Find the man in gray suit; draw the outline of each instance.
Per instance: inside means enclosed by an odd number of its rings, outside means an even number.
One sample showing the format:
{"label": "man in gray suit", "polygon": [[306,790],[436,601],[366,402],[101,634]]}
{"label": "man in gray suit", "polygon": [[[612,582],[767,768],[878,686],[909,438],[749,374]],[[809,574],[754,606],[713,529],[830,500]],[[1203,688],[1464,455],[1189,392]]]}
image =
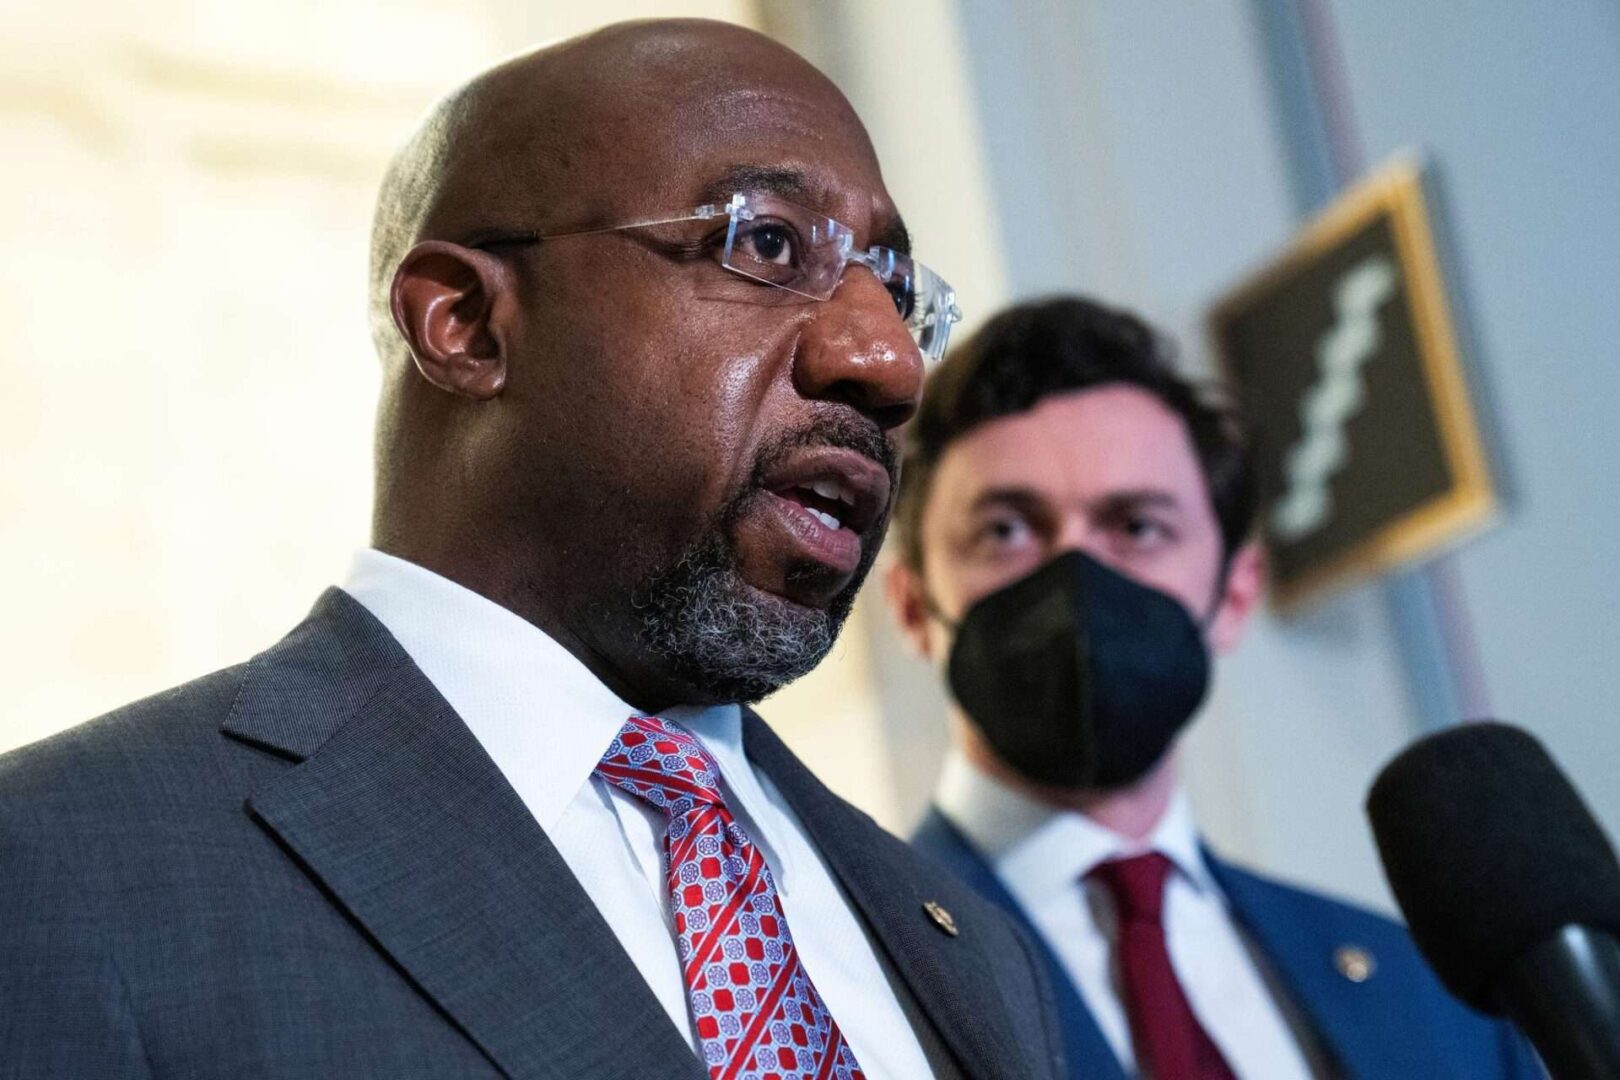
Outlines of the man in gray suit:
{"label": "man in gray suit", "polygon": [[676,22],[616,26],[486,71],[436,107],[389,172],[378,204],[372,278],[375,337],[383,364],[373,545],[289,636],[262,655],[0,759],[0,1074],[25,1077],[1030,1077],[1055,1076],[1058,1053],[1044,986],[1023,939],[1007,920],[820,786],[746,706],[812,667],[829,649],[886,526],[895,478],[896,429],[914,412],[925,358],[938,355],[955,314],[949,288],[916,262],[863,128],[837,90],[798,57],[760,36],[718,23]]}

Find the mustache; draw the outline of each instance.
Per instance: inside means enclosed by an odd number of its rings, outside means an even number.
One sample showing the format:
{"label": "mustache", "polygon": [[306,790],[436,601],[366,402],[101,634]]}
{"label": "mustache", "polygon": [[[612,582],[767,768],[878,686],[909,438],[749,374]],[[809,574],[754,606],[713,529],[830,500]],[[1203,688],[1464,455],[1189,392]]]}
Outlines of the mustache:
{"label": "mustache", "polygon": [[897,488],[899,477],[899,455],[876,422],[845,412],[840,412],[823,416],[783,432],[759,452],[752,472],[750,488],[757,490],[764,486],[764,478],[794,451],[808,447],[831,447],[852,451],[870,459],[884,468],[890,481],[891,493]]}

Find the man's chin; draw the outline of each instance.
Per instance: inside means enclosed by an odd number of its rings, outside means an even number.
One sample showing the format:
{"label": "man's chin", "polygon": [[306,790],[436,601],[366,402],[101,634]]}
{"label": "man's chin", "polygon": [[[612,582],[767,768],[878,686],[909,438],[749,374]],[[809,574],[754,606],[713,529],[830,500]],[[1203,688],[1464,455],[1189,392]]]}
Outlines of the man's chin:
{"label": "man's chin", "polygon": [[691,704],[758,701],[812,670],[830,650],[853,599],[853,589],[804,603],[816,590],[792,589],[793,595],[784,595],[751,585],[720,549],[693,550],[680,564],[636,589],[635,607],[641,618],[639,634],[643,648],[667,666],[673,679],[694,689]]}
{"label": "man's chin", "polygon": [[813,563],[796,564],[771,585],[757,584],[739,572],[737,580],[740,587],[748,590],[764,604],[775,604],[802,613],[813,613],[826,617],[841,608],[845,609],[856,590],[854,575]]}
{"label": "man's chin", "polygon": [[870,562],[864,540],[845,541],[836,558],[777,529],[774,513],[749,514],[728,530],[727,543],[738,582],[768,599],[815,611],[828,612],[836,608],[846,595],[854,593]]}

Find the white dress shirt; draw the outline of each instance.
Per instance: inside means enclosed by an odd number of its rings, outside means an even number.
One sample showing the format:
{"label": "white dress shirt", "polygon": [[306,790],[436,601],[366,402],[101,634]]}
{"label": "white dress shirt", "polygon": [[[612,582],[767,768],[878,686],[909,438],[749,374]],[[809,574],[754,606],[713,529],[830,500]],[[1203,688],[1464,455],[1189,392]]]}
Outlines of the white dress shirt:
{"label": "white dress shirt", "polygon": [[1077,812],[1057,809],[1034,800],[981,771],[954,749],[948,757],[935,795],[937,807],[989,863],[1060,960],[1116,1056],[1129,1073],[1136,1065],[1117,966],[1111,959],[1118,921],[1107,886],[1086,879],[1091,869],[1108,860],[1158,850],[1174,867],[1167,881],[1163,917],[1171,964],[1194,1012],[1239,1078],[1287,1080],[1323,1075],[1313,1069],[1283,1003],[1271,989],[1260,955],[1246,942],[1204,860],[1187,799],[1178,790],[1166,814],[1146,843],[1132,842]]}
{"label": "white dress shirt", "polygon": [[[592,773],[625,720],[635,712],[543,631],[502,607],[422,567],[373,550],[357,551],[343,588],[379,619],[472,731],[565,860],[679,1030],[699,1049],[678,957],[663,870],[664,814]],[[719,764],[727,806],[760,849],[770,869],[801,960],[868,1077],[921,1078],[931,1075],[924,1056],[861,923],[796,817],[768,778],[756,772],[744,753],[740,707],[674,708],[658,714],[681,724],[700,739]]]}

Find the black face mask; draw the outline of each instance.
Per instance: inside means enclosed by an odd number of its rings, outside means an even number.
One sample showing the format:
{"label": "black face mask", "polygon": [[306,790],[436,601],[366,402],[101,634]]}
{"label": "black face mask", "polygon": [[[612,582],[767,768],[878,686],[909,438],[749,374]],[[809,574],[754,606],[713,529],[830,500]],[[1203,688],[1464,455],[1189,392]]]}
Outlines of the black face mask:
{"label": "black face mask", "polygon": [[974,604],[959,623],[948,661],[948,679],[955,698],[1004,762],[1032,781],[1065,788],[1104,789],[1124,786],[1141,777],[1164,753],[1201,704],[1208,688],[1210,661],[1202,630],[1176,598],[1133,581],[1081,552],[1067,552]]}

